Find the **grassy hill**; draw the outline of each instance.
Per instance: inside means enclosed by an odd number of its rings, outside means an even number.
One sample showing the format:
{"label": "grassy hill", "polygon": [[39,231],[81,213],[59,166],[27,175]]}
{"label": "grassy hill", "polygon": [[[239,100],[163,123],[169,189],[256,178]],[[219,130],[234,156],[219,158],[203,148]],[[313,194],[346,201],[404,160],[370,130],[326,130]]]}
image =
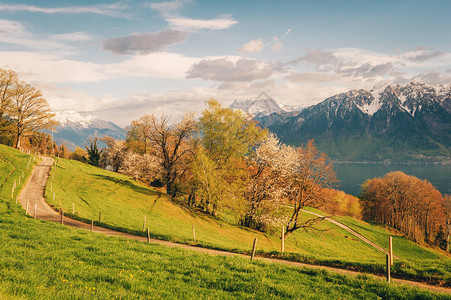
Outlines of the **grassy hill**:
{"label": "grassy hill", "polygon": [[[236,225],[233,216],[225,215],[222,219],[210,217],[175,204],[159,191],[145,186],[123,175],[107,171],[72,160],[60,159],[56,167],[52,169],[49,183],[46,188],[46,196],[49,203],[57,209],[63,208],[66,214],[71,215],[73,206],[75,210],[73,217],[87,221],[97,220],[100,211],[102,226],[142,235],[144,215],[152,237],[178,242],[238,252],[247,253],[251,250],[253,239],[258,238],[258,250],[260,254],[275,256],[280,256],[280,236],[279,232],[266,234]],[[304,262],[329,265],[363,270],[379,274],[384,273],[385,254],[369,246],[334,224],[323,222],[318,226],[321,231],[313,230],[299,230],[287,238],[285,245],[285,258]],[[394,236],[394,252],[403,259],[397,262],[394,268],[395,276],[406,278],[413,278],[441,284],[451,281],[451,260],[449,256],[415,244],[400,236]],[[343,216],[341,220],[355,230],[388,250],[388,231],[381,227]],[[310,214],[304,213],[302,218],[312,218]],[[193,225],[196,233],[196,241],[193,240]],[[55,200],[52,199],[55,191]]]}
{"label": "grassy hill", "polygon": [[221,257],[199,254],[191,251],[131,241],[116,237],[106,237],[100,234],[33,219],[25,216],[23,209],[11,198],[11,190],[14,180],[21,176],[21,171],[26,178],[29,173],[26,168],[29,157],[7,147],[0,145],[0,237],[0,299],[98,299],[119,298],[124,299],[169,298],[305,298],[326,299],[335,298],[358,299],[394,298],[399,299],[448,299],[448,295],[441,295],[408,287],[393,285],[364,276],[354,277],[332,274],[328,272],[296,268],[275,264],[234,257]]}

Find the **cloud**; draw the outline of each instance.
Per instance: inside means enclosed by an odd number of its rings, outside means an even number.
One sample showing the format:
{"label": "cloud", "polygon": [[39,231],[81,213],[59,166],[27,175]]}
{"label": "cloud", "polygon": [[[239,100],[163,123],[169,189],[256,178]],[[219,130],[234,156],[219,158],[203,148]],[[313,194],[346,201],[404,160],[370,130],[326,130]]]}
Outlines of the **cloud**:
{"label": "cloud", "polygon": [[59,34],[51,35],[50,38],[57,40],[70,42],[87,41],[92,39],[92,36],[87,33],[83,32],[71,32],[73,33]]}
{"label": "cloud", "polygon": [[174,29],[167,29],[152,34],[148,33],[139,34],[135,33],[124,37],[114,38],[104,41],[103,45],[103,49],[111,52],[115,54],[123,55],[128,54],[137,55],[135,54],[143,55],[155,52],[160,52],[166,50],[169,46],[182,43],[188,38],[189,34],[188,32]]}
{"label": "cloud", "polygon": [[303,73],[292,73],[286,76],[285,78],[290,81],[293,82],[309,82],[324,83],[336,81],[342,78],[342,76],[338,74],[334,73],[314,72],[307,72]]}
{"label": "cloud", "polygon": [[422,49],[421,50],[410,52],[403,55],[408,59],[408,60],[416,62],[422,62],[439,57],[444,55],[445,53],[441,51],[430,51]]}
{"label": "cloud", "polygon": [[17,45],[29,48],[36,50],[51,49],[63,49],[67,50],[70,48],[64,44],[59,42],[36,37],[30,32],[26,28],[22,23],[15,21],[0,19],[0,43],[4,43],[13,45]]}
{"label": "cloud", "polygon": [[245,44],[241,47],[237,49],[239,52],[248,53],[258,53],[262,51],[263,47],[263,43],[262,39],[257,39],[259,40],[252,40]]}
{"label": "cloud", "polygon": [[186,78],[200,78],[206,80],[210,80],[230,82],[234,82],[250,81],[268,78],[276,72],[280,70],[278,66],[272,65],[268,65],[256,60],[244,58],[239,59],[234,63],[226,58],[221,58],[212,60],[204,59],[194,65],[188,70]]}
{"label": "cloud", "polygon": [[283,34],[281,38],[284,38],[290,34],[292,30],[292,28],[291,28],[289,29],[288,29],[286,33]]}
{"label": "cloud", "polygon": [[411,80],[425,82],[423,83],[432,84],[450,84],[451,80],[451,76],[449,75],[441,74],[434,71],[431,72],[423,73],[413,77]]}
{"label": "cloud", "polygon": [[195,30],[205,29],[216,30],[225,29],[229,28],[238,23],[239,22],[228,17],[223,18],[211,19],[201,20],[203,19],[194,19],[183,17],[172,17],[165,20],[172,26],[178,28],[188,29]]}
{"label": "cloud", "polygon": [[164,13],[170,11],[176,10],[182,7],[184,1],[178,0],[174,0],[176,1],[159,2],[150,4],[149,7],[157,11]]}
{"label": "cloud", "polygon": [[115,3],[113,4],[109,4],[86,6],[77,6],[57,7],[51,8],[45,7],[41,7],[29,5],[0,5],[0,11],[25,11],[35,13],[55,14],[57,13],[70,14],[74,14],[89,13],[103,15],[113,17],[117,17],[128,18],[129,16],[122,12],[128,7],[122,3]]}
{"label": "cloud", "polygon": [[283,43],[281,42],[278,42],[274,43],[271,47],[271,51],[273,52],[277,52],[281,51],[283,47]]}
{"label": "cloud", "polygon": [[297,64],[303,61],[307,62],[307,63],[315,65],[318,69],[321,66],[330,64],[334,64],[338,63],[338,59],[335,55],[335,54],[329,51],[317,50],[310,50],[307,54],[291,61],[286,64],[292,65],[290,64]]}

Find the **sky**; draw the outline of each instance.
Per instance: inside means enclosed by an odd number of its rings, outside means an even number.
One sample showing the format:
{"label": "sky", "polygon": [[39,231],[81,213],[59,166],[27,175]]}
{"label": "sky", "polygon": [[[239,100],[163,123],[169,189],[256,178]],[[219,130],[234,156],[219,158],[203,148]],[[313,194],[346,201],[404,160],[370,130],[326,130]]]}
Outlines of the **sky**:
{"label": "sky", "polygon": [[402,1],[371,1],[313,0],[273,1],[263,0],[247,1],[179,0],[163,2],[159,1],[50,1],[34,0],[26,1],[0,0],[0,67],[16,71],[21,79],[39,88],[54,110],[73,110],[97,116],[124,126],[146,113],[164,113],[177,119],[187,112],[201,113],[207,100],[215,98],[226,106],[236,99],[243,100],[254,99],[263,91],[276,100],[291,105],[303,106],[315,104],[335,94],[353,89],[368,89],[388,83],[403,84],[410,81],[422,81],[429,84],[451,84],[451,1]]}

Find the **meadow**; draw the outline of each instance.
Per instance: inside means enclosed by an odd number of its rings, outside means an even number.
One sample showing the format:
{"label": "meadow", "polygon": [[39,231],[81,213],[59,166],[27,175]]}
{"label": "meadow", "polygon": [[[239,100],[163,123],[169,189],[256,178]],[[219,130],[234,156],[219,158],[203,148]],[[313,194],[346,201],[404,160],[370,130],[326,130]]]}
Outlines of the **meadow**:
{"label": "meadow", "polygon": [[106,237],[100,234],[34,219],[26,216],[23,210],[11,197],[11,189],[14,181],[24,171],[25,178],[29,173],[26,168],[29,157],[14,150],[0,145],[0,180],[5,183],[0,190],[0,299],[94,299],[199,298],[220,299],[224,298],[289,299],[328,299],[332,298],[361,299],[449,299],[449,295],[439,294],[405,286],[401,286],[365,276],[351,276],[339,275],[325,271],[291,267],[263,261],[234,257],[213,256],[182,249],[144,243],[117,237]]}
{"label": "meadow", "polygon": [[[144,216],[152,237],[182,243],[199,245],[205,247],[243,253],[250,253],[254,238],[258,238],[257,253],[264,256],[281,257],[280,248],[280,232],[263,233],[236,225],[236,220],[228,213],[217,219],[183,207],[173,202],[164,194],[156,189],[150,188],[123,175],[107,171],[72,160],[59,159],[57,166],[52,168],[50,180],[46,188],[46,200],[56,209],[64,209],[65,214],[88,223],[92,220],[98,220],[101,211],[101,226],[144,236],[143,228]],[[285,240],[285,253],[283,258],[298,261],[364,271],[382,275],[385,271],[385,254],[364,243],[338,226],[324,221],[317,226],[319,230],[299,230]],[[402,278],[410,278],[439,285],[451,285],[451,260],[449,255],[412,243],[402,236],[394,235],[394,252],[402,259],[393,265],[393,275]],[[382,227],[348,217],[336,218],[382,247],[388,250],[388,237],[391,233]],[[302,219],[311,218],[310,214],[304,213]],[[193,226],[197,237],[194,242]]]}

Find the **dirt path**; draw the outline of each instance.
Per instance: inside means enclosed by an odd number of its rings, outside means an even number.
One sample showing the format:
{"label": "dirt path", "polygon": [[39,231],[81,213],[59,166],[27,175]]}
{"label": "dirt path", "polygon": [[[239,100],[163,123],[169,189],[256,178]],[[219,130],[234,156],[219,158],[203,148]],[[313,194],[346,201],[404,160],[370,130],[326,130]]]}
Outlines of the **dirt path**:
{"label": "dirt path", "polygon": [[[28,206],[28,214],[42,220],[54,222],[61,222],[61,218],[59,214],[52,209],[46,202],[44,198],[45,187],[50,169],[53,163],[53,159],[48,157],[42,157],[42,162],[34,168],[30,177],[20,195],[20,204],[26,210]],[[383,277],[365,273],[323,266],[311,265],[297,262],[266,258],[256,258],[262,260],[269,262],[282,264],[295,267],[300,267],[326,270],[337,273],[356,276],[364,274],[374,278],[384,280]],[[151,243],[164,245],[171,247],[177,247],[196,251],[212,255],[235,256],[250,258],[247,255],[193,246],[155,239],[150,239]],[[397,279],[391,279],[396,283],[408,285],[439,292],[451,294],[451,289],[427,285],[422,283],[415,282]],[[120,236],[131,239],[141,241],[146,241],[145,237],[115,231],[95,226],[93,231],[110,236]],[[63,221],[64,225],[91,230],[91,225],[64,217]]]}
{"label": "dirt path", "polygon": [[[340,227],[350,233],[364,242],[368,244],[382,252],[389,254],[389,252],[383,248],[376,244],[371,241],[362,235],[358,233],[349,227],[345,225],[344,224],[330,218],[326,217],[323,216],[314,212],[304,210],[301,211],[311,214],[312,214],[318,217],[322,217],[327,221],[332,223]],[[393,254],[393,258],[399,259],[401,258]]]}

